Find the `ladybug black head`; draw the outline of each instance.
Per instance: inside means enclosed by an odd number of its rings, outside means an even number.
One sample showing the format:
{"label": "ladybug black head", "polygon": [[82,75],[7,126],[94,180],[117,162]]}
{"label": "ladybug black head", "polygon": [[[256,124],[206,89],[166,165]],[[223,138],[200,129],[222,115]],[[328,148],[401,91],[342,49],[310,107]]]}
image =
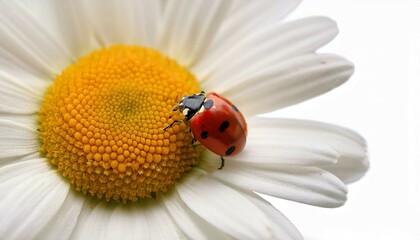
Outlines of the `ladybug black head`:
{"label": "ladybug black head", "polygon": [[174,111],[178,110],[183,113],[185,117],[184,121],[188,121],[189,120],[199,111],[202,106],[205,99],[205,94],[203,90],[201,93],[185,96],[179,101],[178,105],[174,107]]}

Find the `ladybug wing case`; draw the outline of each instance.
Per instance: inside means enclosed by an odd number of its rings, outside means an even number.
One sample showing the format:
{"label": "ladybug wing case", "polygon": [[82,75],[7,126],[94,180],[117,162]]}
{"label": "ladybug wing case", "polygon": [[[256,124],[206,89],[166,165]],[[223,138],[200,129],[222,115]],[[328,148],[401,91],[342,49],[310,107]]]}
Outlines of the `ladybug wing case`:
{"label": "ladybug wing case", "polygon": [[200,112],[191,120],[190,124],[193,135],[201,144],[211,151],[221,156],[231,156],[241,152],[245,145],[247,132],[247,126],[244,117],[232,103],[220,96],[214,93],[207,94],[208,101],[213,101],[210,107],[205,105],[204,111]]}

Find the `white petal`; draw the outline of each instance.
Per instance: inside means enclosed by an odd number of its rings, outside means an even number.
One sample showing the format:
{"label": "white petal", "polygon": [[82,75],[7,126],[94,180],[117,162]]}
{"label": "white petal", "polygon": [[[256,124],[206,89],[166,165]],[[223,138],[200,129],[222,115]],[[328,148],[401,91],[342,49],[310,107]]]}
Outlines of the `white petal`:
{"label": "white petal", "polygon": [[[357,133],[349,129],[334,125],[313,121],[289,119],[273,119],[255,118],[250,121],[250,129],[254,128],[266,131],[272,129],[271,131],[279,133],[279,138],[300,137],[310,141],[317,142],[321,145],[333,147],[338,154],[338,157],[336,163],[327,165],[316,165],[333,173],[346,183],[354,182],[362,177],[368,171],[369,164],[366,141]],[[306,150],[312,150],[310,148]]]}
{"label": "white petal", "polygon": [[4,51],[0,44],[0,71],[4,75],[8,75],[13,78],[13,80],[25,85],[25,86],[30,87],[34,91],[38,93],[42,94],[47,86],[51,83],[52,78],[33,69],[28,65],[24,62],[20,61],[18,57],[11,53]]}
{"label": "white petal", "polygon": [[[192,69],[197,75],[199,79],[206,79],[211,72],[215,72],[220,70],[222,66],[226,67],[238,60],[237,56],[243,56],[245,52],[249,52],[249,47],[254,47],[253,39],[257,36],[261,36],[261,29],[267,28],[286,16],[299,4],[300,0],[286,0],[274,1],[269,0],[265,1],[234,1],[226,19],[222,24],[219,29],[206,52],[205,57],[196,65]],[[265,42],[257,41],[258,45]],[[219,61],[224,61],[221,65]]]}
{"label": "white petal", "polygon": [[119,1],[114,1],[106,0],[104,1],[90,1],[86,2],[86,11],[89,17],[88,23],[93,26],[92,27],[96,33],[96,37],[99,42],[103,47],[108,46],[114,44],[129,44],[131,39],[131,35],[130,31],[132,28],[132,15],[129,9],[129,1],[125,0]]}
{"label": "white petal", "polygon": [[85,200],[80,213],[79,215],[76,223],[69,239],[81,239],[82,237],[82,233],[87,224],[86,222],[90,219],[89,218],[93,211],[100,202],[98,199],[94,198],[84,198],[84,200]]}
{"label": "white petal", "polygon": [[46,89],[51,83],[51,79],[37,77],[35,73],[29,72],[21,66],[16,66],[11,63],[6,61],[0,57],[0,76],[1,82],[7,82],[7,84],[13,85],[23,90],[28,92],[28,94],[36,95],[36,96],[41,99]]}
{"label": "white petal", "polygon": [[346,184],[352,183],[360,179],[365,175],[369,168],[369,164],[368,157],[364,158],[352,157],[342,156],[337,164],[329,166],[323,166],[322,168],[332,173],[341,179]]}
{"label": "white petal", "polygon": [[24,161],[40,158],[39,145],[36,128],[37,124],[37,115],[33,114],[28,115],[24,114],[0,113],[0,164],[5,165],[12,164]]}
{"label": "white petal", "polygon": [[184,0],[168,1],[165,9],[163,21],[159,33],[159,49],[178,61],[181,65],[189,66],[198,60],[209,45],[215,34],[218,30],[220,26],[224,21],[230,8],[231,1],[227,0],[215,0],[211,1],[203,0],[194,1]]}
{"label": "white petal", "polygon": [[[80,194],[72,192],[69,192],[64,202],[60,208],[55,215],[42,230],[36,237],[36,239],[51,240],[67,240],[70,236],[74,229],[77,222],[85,201],[85,197]],[[66,182],[62,184],[67,184]]]}
{"label": "white petal", "polygon": [[0,111],[0,119],[11,122],[18,123],[24,126],[37,126],[38,122],[37,121],[38,116],[35,112],[35,114],[23,114],[5,113],[1,113]]}
{"label": "white petal", "polygon": [[61,178],[52,171],[30,176],[23,181],[8,190],[7,196],[0,202],[0,231],[0,235],[6,239],[33,239],[57,213],[62,205],[69,191],[69,185],[63,183]]}
{"label": "white petal", "polygon": [[[39,109],[42,99],[43,88],[41,91],[41,87],[45,87],[43,84],[39,86],[35,87],[30,87],[26,84],[20,79],[0,70],[0,112],[7,113],[27,114],[31,114],[36,113]],[[26,81],[31,81],[29,79]]]}
{"label": "white petal", "polygon": [[145,214],[149,222],[149,227],[151,234],[150,239],[156,240],[167,239],[185,239],[185,237],[180,228],[178,228],[162,203],[151,202],[149,206],[145,209]]}
{"label": "white petal", "polygon": [[221,80],[231,82],[237,81],[248,75],[291,58],[307,53],[311,53],[320,47],[332,40],[338,32],[336,23],[329,19],[324,17],[312,17],[284,24],[280,22],[269,24],[260,28],[226,48],[218,55],[214,54],[203,60],[203,65],[204,72],[199,71],[195,72],[200,79],[204,79],[203,87],[209,89],[214,89]]}
{"label": "white petal", "polygon": [[[112,212],[108,225],[107,229],[103,229],[101,230],[107,232],[107,239],[119,239],[123,240],[136,239],[150,239],[150,235],[153,234],[150,230],[148,224],[148,220],[139,206],[134,204],[123,205],[119,204]],[[109,208],[101,209],[101,211],[111,210]]]}
{"label": "white petal", "polygon": [[165,207],[158,201],[149,202],[145,201],[138,204],[129,204],[125,205],[119,204],[115,205],[102,202],[96,205],[92,202],[85,205],[76,227],[71,237],[73,239],[182,239],[182,234],[172,220],[166,211]]}
{"label": "white petal", "polygon": [[37,175],[47,172],[51,170],[47,160],[45,159],[32,159],[27,161],[10,164],[0,167],[0,201],[4,199],[13,188],[18,185],[22,182],[31,177]]}
{"label": "white petal", "polygon": [[133,35],[133,44],[151,47],[157,47],[157,32],[158,26],[162,20],[162,5],[161,1],[151,0],[142,1],[138,1],[134,0],[133,5],[132,11],[134,15],[134,29],[132,29]]}
{"label": "white petal", "polygon": [[271,227],[274,234],[272,235],[276,236],[276,239],[303,239],[303,237],[295,226],[280,212],[269,203],[254,193],[251,193],[244,195],[263,211],[270,219],[272,224]]}
{"label": "white petal", "polygon": [[28,126],[10,121],[0,119],[0,162],[8,158],[13,157],[19,157],[23,156],[39,151],[39,141],[37,137],[36,127],[32,126]]}
{"label": "white petal", "polygon": [[197,214],[202,218],[233,237],[239,239],[268,239],[273,237],[269,229],[270,223],[266,216],[254,205],[247,199],[243,197],[240,193],[202,173],[198,173],[197,170],[189,174],[188,178],[177,185],[177,190],[182,200]]}
{"label": "white petal", "polygon": [[4,59],[14,62],[18,61],[22,63],[27,67],[37,72],[43,76],[53,78],[56,74],[60,73],[62,69],[70,63],[71,58],[65,48],[49,32],[42,23],[30,10],[27,6],[18,1],[5,1],[2,5],[0,17],[0,56]]}
{"label": "white petal", "polygon": [[325,170],[314,167],[306,167],[282,165],[263,165],[255,163],[243,163],[226,159],[224,168],[220,171],[214,170],[214,159],[205,159],[201,167],[212,169],[208,171],[214,171],[210,174],[222,181],[248,191],[254,191],[281,198],[312,205],[324,207],[337,207],[343,205],[347,198],[347,189],[344,183],[338,178]]}
{"label": "white petal", "polygon": [[157,25],[161,17],[161,10],[160,1],[151,0],[143,1],[121,0],[123,1],[104,0],[106,1],[89,1],[86,6],[90,17],[89,21],[97,33],[98,40],[102,46],[108,46],[114,44],[126,44],[150,46],[154,46],[155,42]]}
{"label": "white petal", "polygon": [[248,136],[245,149],[239,154],[230,159],[234,161],[255,163],[262,164],[280,164],[306,166],[318,166],[331,165],[336,163],[341,154],[335,147],[327,142],[314,138],[308,137],[304,132],[294,131],[287,126],[281,124],[286,120],[280,119],[248,118]]}
{"label": "white petal", "polygon": [[332,55],[327,55],[307,54],[281,62],[253,73],[231,84],[221,85],[219,92],[224,95],[234,102],[244,114],[250,116],[272,111],[295,104],[322,94],[331,90],[347,81],[353,73],[354,68],[352,63],[338,56]]}
{"label": "white petal", "polygon": [[[106,239],[108,228],[112,227],[109,223],[113,210],[116,206],[109,206],[108,208],[106,202],[102,202],[94,206],[90,205],[85,205],[82,210],[82,214],[81,214],[77,223],[74,231],[71,237],[73,239]],[[86,210],[90,207],[90,211]]]}
{"label": "white petal", "polygon": [[197,239],[195,240],[204,239],[221,239],[219,240],[227,239],[231,238],[223,232],[213,226],[200,217],[190,209],[188,207],[179,197],[179,195],[175,192],[166,195],[163,201],[170,214],[177,224],[180,229],[187,235],[189,239]]}
{"label": "white petal", "polygon": [[136,204],[131,204],[125,205],[119,204],[115,205],[101,202],[95,206],[90,206],[94,209],[83,213],[77,223],[77,226],[71,238],[80,239],[150,239],[151,232],[148,223],[149,220],[140,206]]}
{"label": "white petal", "polygon": [[77,59],[95,49],[95,46],[93,41],[95,34],[93,27],[89,20],[85,5],[86,1],[80,0],[63,0],[59,1],[51,0],[45,0],[41,1],[27,1],[25,2],[32,11],[43,23],[51,35],[55,37],[60,42],[69,54],[72,61],[76,61]]}

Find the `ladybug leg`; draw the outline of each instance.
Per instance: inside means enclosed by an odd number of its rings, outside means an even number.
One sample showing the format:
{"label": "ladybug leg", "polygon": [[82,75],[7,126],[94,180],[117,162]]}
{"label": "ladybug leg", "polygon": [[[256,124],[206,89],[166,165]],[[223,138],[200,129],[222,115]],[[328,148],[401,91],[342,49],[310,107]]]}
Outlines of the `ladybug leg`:
{"label": "ladybug leg", "polygon": [[193,148],[202,147],[202,145],[198,143],[197,144],[193,144],[192,146]]}
{"label": "ladybug leg", "polygon": [[155,192],[151,192],[151,196],[154,200],[155,199],[157,198],[157,193]]}
{"label": "ladybug leg", "polygon": [[221,156],[221,164],[219,168],[217,169],[220,170],[224,167],[224,159],[221,155],[220,158]]}
{"label": "ladybug leg", "polygon": [[191,146],[192,145],[197,142],[197,139],[193,136],[191,128],[189,128],[190,135],[192,136],[191,142]]}
{"label": "ladybug leg", "polygon": [[177,120],[173,121],[173,122],[169,124],[164,128],[163,129],[165,132],[168,128],[172,127],[175,123],[182,123],[185,121],[183,120]]}
{"label": "ladybug leg", "polygon": [[172,111],[176,111],[179,110],[179,105],[177,105],[173,107]]}

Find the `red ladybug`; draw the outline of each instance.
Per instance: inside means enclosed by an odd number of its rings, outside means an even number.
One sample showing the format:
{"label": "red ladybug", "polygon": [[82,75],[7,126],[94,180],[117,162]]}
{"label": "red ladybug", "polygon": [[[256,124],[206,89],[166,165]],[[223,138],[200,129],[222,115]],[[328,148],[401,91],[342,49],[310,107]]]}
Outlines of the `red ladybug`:
{"label": "red ladybug", "polygon": [[244,117],[241,113],[230,101],[215,93],[209,93],[206,97],[204,92],[201,93],[184,96],[174,108],[174,111],[179,110],[186,117],[182,120],[176,120],[164,128],[164,131],[176,123],[186,122],[190,121],[190,129],[194,138],[193,142],[197,140],[208,149],[221,157],[221,165],[219,169],[222,169],[224,165],[224,156],[232,156],[237,154],[242,151],[246,143],[247,129],[247,125]]}

